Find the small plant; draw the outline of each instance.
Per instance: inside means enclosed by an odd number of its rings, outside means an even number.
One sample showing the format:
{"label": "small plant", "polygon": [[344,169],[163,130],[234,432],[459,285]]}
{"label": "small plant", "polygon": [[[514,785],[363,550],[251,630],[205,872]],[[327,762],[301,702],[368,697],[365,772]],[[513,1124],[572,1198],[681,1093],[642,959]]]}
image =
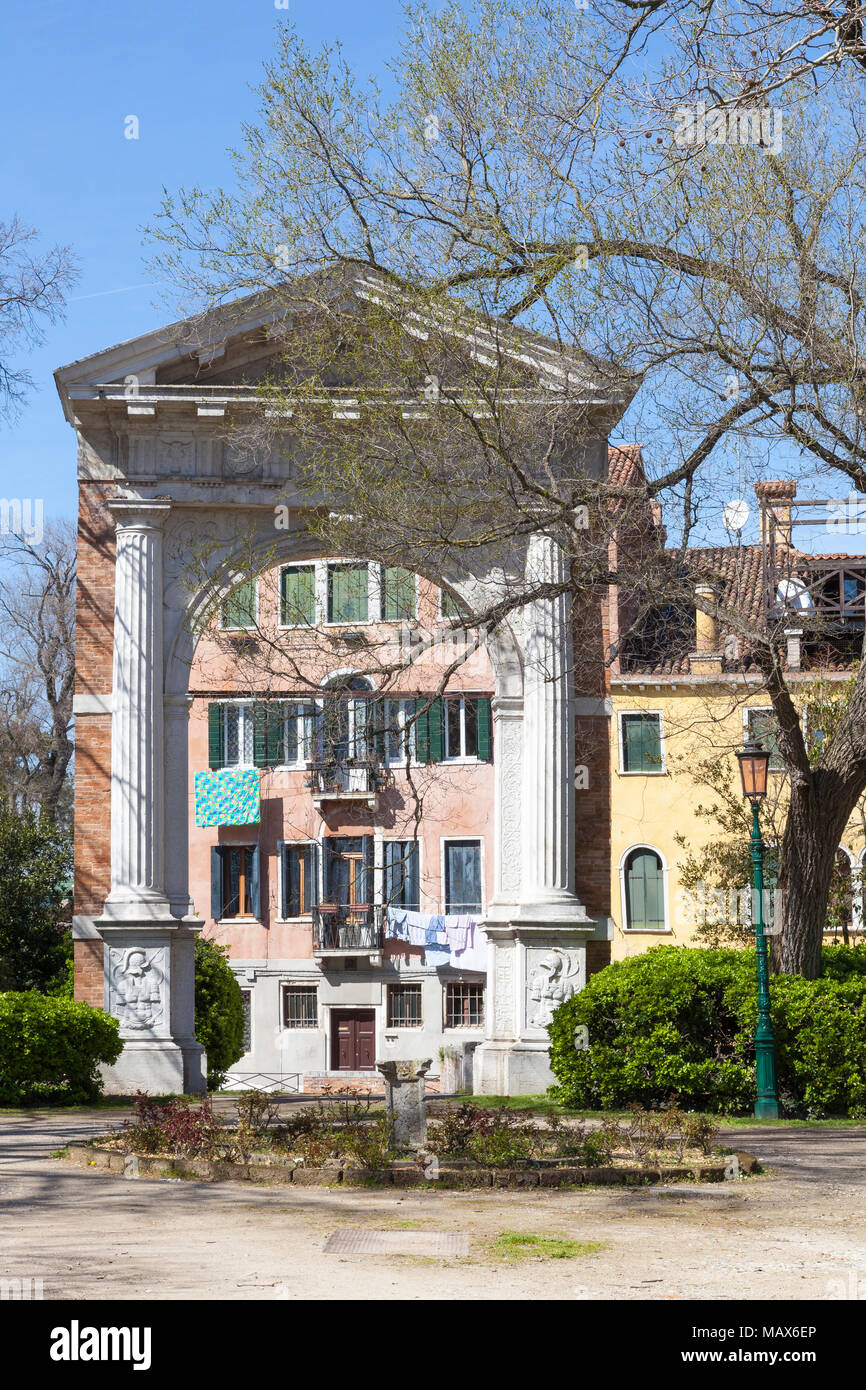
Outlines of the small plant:
{"label": "small plant", "polygon": [[342,1150],[345,1155],[354,1159],[362,1169],[372,1170],[386,1168],[393,1157],[393,1123],[390,1117],[381,1114],[369,1123],[352,1125],[342,1136]]}
{"label": "small plant", "polygon": [[277,1117],[278,1111],[266,1093],[258,1090],[251,1090],[241,1094],[236,1101],[237,1124],[234,1136],[237,1151],[242,1160],[247,1159],[250,1153],[264,1142],[270,1126]]}
{"label": "small plant", "polygon": [[616,1145],[609,1131],[604,1127],[591,1130],[584,1137],[579,1150],[575,1155],[584,1166],[591,1167],[611,1166]]}
{"label": "small plant", "polygon": [[719,1128],[712,1119],[702,1115],[684,1116],[683,1132],[688,1145],[699,1149],[704,1156],[711,1156],[719,1134]]}
{"label": "small plant", "polygon": [[214,1155],[219,1147],[225,1147],[225,1132],[212,1112],[210,1103],[207,1099],[198,1106],[192,1106],[177,1097],[163,1104],[138,1091],[133,1102],[133,1114],[131,1120],[124,1121],[120,1136],[120,1146],[123,1152],[145,1154],[171,1153],[183,1157],[206,1157]]}
{"label": "small plant", "polygon": [[501,1258],[510,1259],[534,1258],[555,1259],[568,1259],[595,1253],[603,1248],[602,1242],[580,1242],[564,1238],[511,1231],[504,1231],[490,1243],[491,1253]]}

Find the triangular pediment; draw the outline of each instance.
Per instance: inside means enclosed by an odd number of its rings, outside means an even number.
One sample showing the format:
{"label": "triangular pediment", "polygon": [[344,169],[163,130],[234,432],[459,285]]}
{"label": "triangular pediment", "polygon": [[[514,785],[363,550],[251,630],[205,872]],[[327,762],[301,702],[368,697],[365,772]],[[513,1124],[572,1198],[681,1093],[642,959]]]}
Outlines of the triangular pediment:
{"label": "triangular pediment", "polygon": [[[334,302],[343,316],[348,309],[363,317],[367,305],[387,306],[414,339],[425,338],[424,314],[413,309],[410,295],[390,287],[368,271],[335,272],[315,277],[288,292],[255,294],[119,344],[58,369],[54,376],[68,419],[73,419],[76,400],[112,397],[131,380],[144,392],[171,392],[186,387],[212,393],[222,386],[236,391],[248,385],[253,391],[265,379],[279,373],[280,365],[293,358],[293,337],[301,345],[313,310]],[[506,353],[527,389],[554,389],[563,382],[578,383],[586,398],[619,414],[629,401],[637,384],[616,379],[604,363],[594,363],[582,354],[566,352],[542,335],[493,319],[471,318],[456,305],[453,327],[436,324],[440,339],[451,335],[464,354],[468,349],[480,363]],[[351,390],[352,368],[341,369],[340,346],[337,342],[326,385]]]}

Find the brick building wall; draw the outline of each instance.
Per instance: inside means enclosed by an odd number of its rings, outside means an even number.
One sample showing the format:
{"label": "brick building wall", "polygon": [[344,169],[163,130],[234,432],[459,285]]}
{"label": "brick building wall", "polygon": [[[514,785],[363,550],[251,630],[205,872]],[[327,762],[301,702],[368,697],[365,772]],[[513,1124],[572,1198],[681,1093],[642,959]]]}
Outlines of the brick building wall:
{"label": "brick building wall", "polygon": [[[80,485],[76,617],[76,696],[106,694],[112,689],[114,580],[115,539],[113,519],[105,504],[113,489],[108,484],[85,482]],[[84,714],[76,718],[74,796],[74,852],[75,858],[74,913],[97,917],[110,888],[110,780],[111,714]],[[79,940],[74,943],[75,997],[102,1008],[103,1001],[103,943],[98,940]]]}

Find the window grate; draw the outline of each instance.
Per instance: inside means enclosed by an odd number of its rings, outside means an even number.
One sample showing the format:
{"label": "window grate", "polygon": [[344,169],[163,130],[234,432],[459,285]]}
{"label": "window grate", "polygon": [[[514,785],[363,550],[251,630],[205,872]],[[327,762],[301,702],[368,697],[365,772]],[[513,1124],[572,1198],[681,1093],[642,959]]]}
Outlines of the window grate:
{"label": "window grate", "polygon": [[445,994],[445,1028],[477,1027],[484,1026],[484,985],[480,983],[455,983],[446,985]]}
{"label": "window grate", "polygon": [[401,985],[390,985],[388,993],[388,1027],[421,1027],[423,1022],[422,1017],[422,987],[419,982]]}
{"label": "window grate", "polygon": [[285,986],[283,993],[283,1006],[284,1028],[316,1028],[318,1024],[317,1009],[317,985],[297,986]]}

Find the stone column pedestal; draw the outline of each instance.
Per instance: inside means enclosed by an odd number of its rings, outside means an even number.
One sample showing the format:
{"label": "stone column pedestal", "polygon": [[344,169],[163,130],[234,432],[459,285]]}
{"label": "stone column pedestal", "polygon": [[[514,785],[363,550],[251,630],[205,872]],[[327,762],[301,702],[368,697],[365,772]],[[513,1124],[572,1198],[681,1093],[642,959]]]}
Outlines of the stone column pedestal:
{"label": "stone column pedestal", "polygon": [[[485,923],[489,944],[486,1037],[475,1058],[475,1086],[480,1094],[521,1094],[542,1092],[555,1081],[548,1062],[548,1026],[555,1008],[584,986],[586,978],[586,941],[597,929],[575,892],[574,696],[570,597],[566,589],[559,595],[534,599],[526,605],[525,636],[520,838],[522,846],[519,901],[509,912],[493,912]],[[555,539],[539,533],[530,539],[526,561],[527,591],[566,583],[566,560]]]}
{"label": "stone column pedestal", "polygon": [[376,1066],[385,1079],[387,1114],[392,1118],[394,1127],[394,1143],[397,1148],[423,1148],[427,1140],[427,1121],[424,1082],[424,1078],[432,1063],[432,1059],[402,1061],[377,1061]]}
{"label": "stone column pedestal", "polygon": [[[119,500],[109,504],[116,520],[116,549],[111,764],[111,889],[96,923],[104,949],[104,1007],[119,1019],[124,1048],[116,1064],[103,1069],[104,1088],[110,1094],[202,1092],[205,1088],[206,1055],[194,1035],[194,953],[196,936],[204,923],[188,915],[188,893],[184,899],[186,842],[179,838],[170,858],[177,915],[173,914],[166,887],[163,614],[163,524],[172,504],[160,499],[147,501]],[[172,718],[172,758],[182,769],[182,786],[175,777],[172,789],[186,827],[187,805],[184,710],[181,704]]]}

